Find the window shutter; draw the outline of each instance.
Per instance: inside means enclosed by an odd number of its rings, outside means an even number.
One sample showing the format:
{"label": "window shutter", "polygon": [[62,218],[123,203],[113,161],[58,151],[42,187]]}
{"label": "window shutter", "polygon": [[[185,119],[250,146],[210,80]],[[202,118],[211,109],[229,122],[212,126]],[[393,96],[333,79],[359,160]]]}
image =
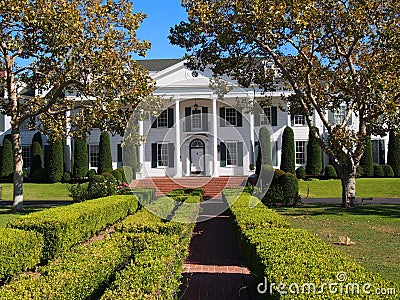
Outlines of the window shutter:
{"label": "window shutter", "polygon": [[277,126],[277,108],[276,106],[272,106],[271,109],[271,126]]}
{"label": "window shutter", "polygon": [[168,108],[167,115],[168,113],[168,128],[172,128],[174,124],[174,109],[172,108]]}
{"label": "window shutter", "polygon": [[242,127],[243,125],[243,119],[242,114],[241,112],[237,110],[237,127]]}
{"label": "window shutter", "polygon": [[157,168],[157,145],[156,143],[152,143],[151,148],[152,146],[152,155],[151,160],[152,158],[151,167],[153,168]]}
{"label": "window shutter", "polygon": [[174,167],[174,153],[175,147],[173,143],[169,143],[168,146],[168,155],[169,159],[168,164],[169,167]]}
{"label": "window shutter", "polygon": [[185,130],[186,132],[190,132],[191,130],[191,107],[186,107],[185,110]]}
{"label": "window shutter", "polygon": [[226,163],[227,151],[226,146],[222,141],[220,144],[220,166],[222,167],[226,167]]}
{"label": "window shutter", "polygon": [[328,111],[328,121],[330,125],[333,125],[334,123],[334,113],[332,111]]}
{"label": "window shutter", "polygon": [[121,144],[118,144],[117,147],[117,162],[122,162],[122,148]]}
{"label": "window shutter", "polygon": [[256,105],[255,103],[253,111],[254,115],[254,126],[261,126],[260,113],[261,115],[262,111],[257,103]]}
{"label": "window shutter", "polygon": [[225,109],[226,108],[222,107],[220,109],[220,127],[225,127]]}
{"label": "window shutter", "polygon": [[202,126],[203,131],[208,131],[208,107],[202,107]]}
{"label": "window shutter", "polygon": [[237,144],[237,148],[238,162],[238,166],[243,166],[243,142],[238,142]]}
{"label": "window shutter", "polygon": [[5,115],[4,115],[0,113],[0,131],[5,131]]}

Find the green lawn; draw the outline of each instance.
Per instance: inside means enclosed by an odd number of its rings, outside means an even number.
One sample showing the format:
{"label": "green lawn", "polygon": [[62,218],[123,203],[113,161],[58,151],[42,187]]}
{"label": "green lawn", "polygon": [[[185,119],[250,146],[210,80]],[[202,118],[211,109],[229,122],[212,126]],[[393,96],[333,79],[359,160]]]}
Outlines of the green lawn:
{"label": "green lawn", "polygon": [[[356,192],[357,198],[367,197],[382,198],[400,198],[400,178],[358,178],[356,181]],[[299,192],[302,197],[306,197],[309,188],[309,198],[341,198],[341,184],[340,180],[319,180],[305,181],[299,180]]]}
{"label": "green lawn", "polygon": [[[47,184],[24,183],[23,188],[24,186],[24,200],[73,200],[69,196],[68,185],[60,183]],[[2,188],[2,195],[1,200],[12,200],[13,194],[13,183],[0,183],[0,185]]]}
{"label": "green lawn", "polygon": [[13,212],[10,206],[6,208],[0,208],[0,227],[1,227],[5,226],[8,221],[12,219],[17,218],[23,215],[33,212],[38,211],[44,209],[42,208],[35,208],[37,207],[25,209],[23,211],[19,212]]}
{"label": "green lawn", "polygon": [[[383,278],[387,279],[400,284],[400,207],[395,205],[366,205],[351,209],[346,209],[336,206],[306,206],[298,208],[280,208],[276,209],[279,213],[283,214],[294,227],[307,229],[315,235],[343,251],[353,258],[370,271],[381,274]],[[357,244],[348,246],[338,245],[340,235],[346,235]]]}

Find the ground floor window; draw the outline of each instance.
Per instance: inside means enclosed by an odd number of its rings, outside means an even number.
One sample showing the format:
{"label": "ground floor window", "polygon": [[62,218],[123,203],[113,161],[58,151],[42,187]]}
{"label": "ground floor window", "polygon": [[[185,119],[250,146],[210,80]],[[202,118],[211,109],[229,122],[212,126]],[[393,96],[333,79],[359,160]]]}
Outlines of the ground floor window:
{"label": "ground floor window", "polygon": [[305,164],[306,160],[306,141],[297,141],[295,142],[296,158],[296,164],[302,165]]}
{"label": "ground floor window", "polygon": [[237,165],[237,160],[238,162],[237,155],[237,143],[235,142],[228,142],[226,143],[227,153],[227,165],[231,165],[232,166]]}
{"label": "ground floor window", "polygon": [[385,163],[385,141],[383,140],[372,140],[372,149],[373,159],[373,163],[376,164],[384,165]]}
{"label": "ground floor window", "polygon": [[99,146],[98,144],[96,145],[89,145],[89,159],[90,167],[95,168],[97,168],[99,164]]}
{"label": "ground floor window", "polygon": [[23,168],[27,168],[30,167],[31,161],[31,146],[29,145],[24,146],[23,144],[22,149],[22,154],[23,164]]}
{"label": "ground floor window", "polygon": [[168,146],[168,144],[157,144],[157,158],[158,166],[161,167],[167,167],[169,163]]}

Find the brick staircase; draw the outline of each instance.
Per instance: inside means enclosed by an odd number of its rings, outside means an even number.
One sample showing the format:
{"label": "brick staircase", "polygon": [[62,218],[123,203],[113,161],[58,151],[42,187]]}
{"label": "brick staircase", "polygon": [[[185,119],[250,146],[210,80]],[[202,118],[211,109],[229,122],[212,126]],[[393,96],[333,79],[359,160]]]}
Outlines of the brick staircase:
{"label": "brick staircase", "polygon": [[131,187],[144,188],[156,188],[156,197],[160,197],[164,195],[168,192],[176,189],[185,188],[203,188],[205,192],[205,196],[212,198],[220,198],[222,189],[226,188],[235,187],[240,187],[245,185],[248,177],[242,176],[225,176],[221,177],[217,177],[213,178],[209,177],[192,177],[180,178],[158,177],[149,178],[138,180],[133,180],[131,183]]}

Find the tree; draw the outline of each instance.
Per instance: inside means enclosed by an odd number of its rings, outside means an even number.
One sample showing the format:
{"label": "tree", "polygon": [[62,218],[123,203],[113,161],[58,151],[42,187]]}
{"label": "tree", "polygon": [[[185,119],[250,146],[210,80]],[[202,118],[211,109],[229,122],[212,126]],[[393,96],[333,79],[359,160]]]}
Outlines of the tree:
{"label": "tree", "polygon": [[13,175],[13,155],[12,148],[11,135],[8,134],[4,136],[3,143],[1,162],[2,161],[0,173],[0,178],[5,179],[11,179],[12,173]]}
{"label": "tree", "polygon": [[372,145],[371,138],[367,136],[366,143],[363,155],[361,158],[360,163],[361,168],[362,166],[362,172],[363,176],[368,177],[373,177],[374,175],[374,165],[373,158]]}
{"label": "tree", "polygon": [[[132,58],[132,54],[144,55],[150,46],[150,42],[137,40],[136,32],[145,16],[141,13],[133,13],[132,2],[127,0],[113,1],[91,0],[17,0],[5,0],[0,2],[1,27],[0,32],[0,68],[3,72],[0,78],[0,84],[5,87],[7,97],[0,100],[0,105],[3,113],[11,116],[11,131],[13,147],[14,173],[14,187],[13,210],[23,209],[23,196],[22,149],[20,141],[20,126],[25,120],[29,120],[32,127],[36,126],[52,140],[57,140],[61,135],[65,135],[67,126],[81,136],[90,131],[92,127],[107,128],[111,131],[122,134],[131,114],[131,109],[153,92],[154,84],[147,71]],[[30,97],[25,91],[43,91]],[[35,123],[36,116],[40,120],[40,126]],[[75,101],[69,96],[76,96]]]}
{"label": "tree", "polygon": [[271,144],[271,137],[270,132],[266,126],[262,126],[259,131],[259,147],[257,159],[256,164],[256,173],[259,177],[261,169],[263,165],[272,165]]}
{"label": "tree", "polygon": [[89,170],[88,149],[87,141],[86,137],[81,137],[83,138],[75,138],[74,141],[74,163],[73,174],[74,178],[81,179],[86,177]]}
{"label": "tree", "polygon": [[388,149],[387,160],[387,164],[391,166],[395,177],[400,177],[400,135],[396,135],[395,131],[391,130],[389,133],[389,140]]}
{"label": "tree", "polygon": [[[331,159],[338,170],[342,185],[342,205],[348,207],[355,198],[355,186],[356,170],[364,150],[367,134],[385,134],[387,127],[381,125],[393,122],[398,125],[398,115],[400,103],[399,80],[400,69],[392,66],[398,66],[400,58],[399,9],[398,1],[336,1],[332,0],[316,1],[278,1],[266,0],[230,1],[226,0],[216,1],[188,0],[182,2],[188,14],[188,21],[184,21],[172,28],[170,38],[171,43],[186,48],[188,60],[187,64],[191,69],[203,70],[208,67],[218,76],[226,75],[235,78],[244,87],[256,84],[266,91],[273,91],[280,80],[293,91],[286,99],[290,112],[303,114],[311,131],[321,148]],[[324,127],[324,136],[314,130],[314,114],[321,120]],[[359,126],[349,126],[353,115],[358,116]],[[271,62],[273,66],[269,68],[265,62]]]}
{"label": "tree", "polygon": [[282,137],[282,143],[281,162],[280,169],[285,172],[289,172],[290,173],[295,174],[295,150],[294,137],[294,133],[292,128],[287,126],[284,130]]}
{"label": "tree", "polygon": [[[307,150],[306,173],[309,175],[320,175],[323,169],[322,162],[322,153],[321,148],[316,140],[314,135],[310,131],[307,146]],[[318,128],[314,127],[314,129],[319,135],[319,131]]]}
{"label": "tree", "polygon": [[42,141],[41,132],[36,132],[32,139],[31,154],[30,176],[31,175],[37,170],[40,170],[44,168],[44,159],[42,145]]}
{"label": "tree", "polygon": [[99,157],[98,174],[101,174],[112,170],[112,161],[110,145],[110,139],[109,135],[107,131],[102,131],[100,136],[99,151]]}
{"label": "tree", "polygon": [[50,142],[49,159],[49,168],[48,170],[49,182],[53,183],[62,181],[61,180],[64,172],[63,155],[63,143],[61,138],[58,139]]}

